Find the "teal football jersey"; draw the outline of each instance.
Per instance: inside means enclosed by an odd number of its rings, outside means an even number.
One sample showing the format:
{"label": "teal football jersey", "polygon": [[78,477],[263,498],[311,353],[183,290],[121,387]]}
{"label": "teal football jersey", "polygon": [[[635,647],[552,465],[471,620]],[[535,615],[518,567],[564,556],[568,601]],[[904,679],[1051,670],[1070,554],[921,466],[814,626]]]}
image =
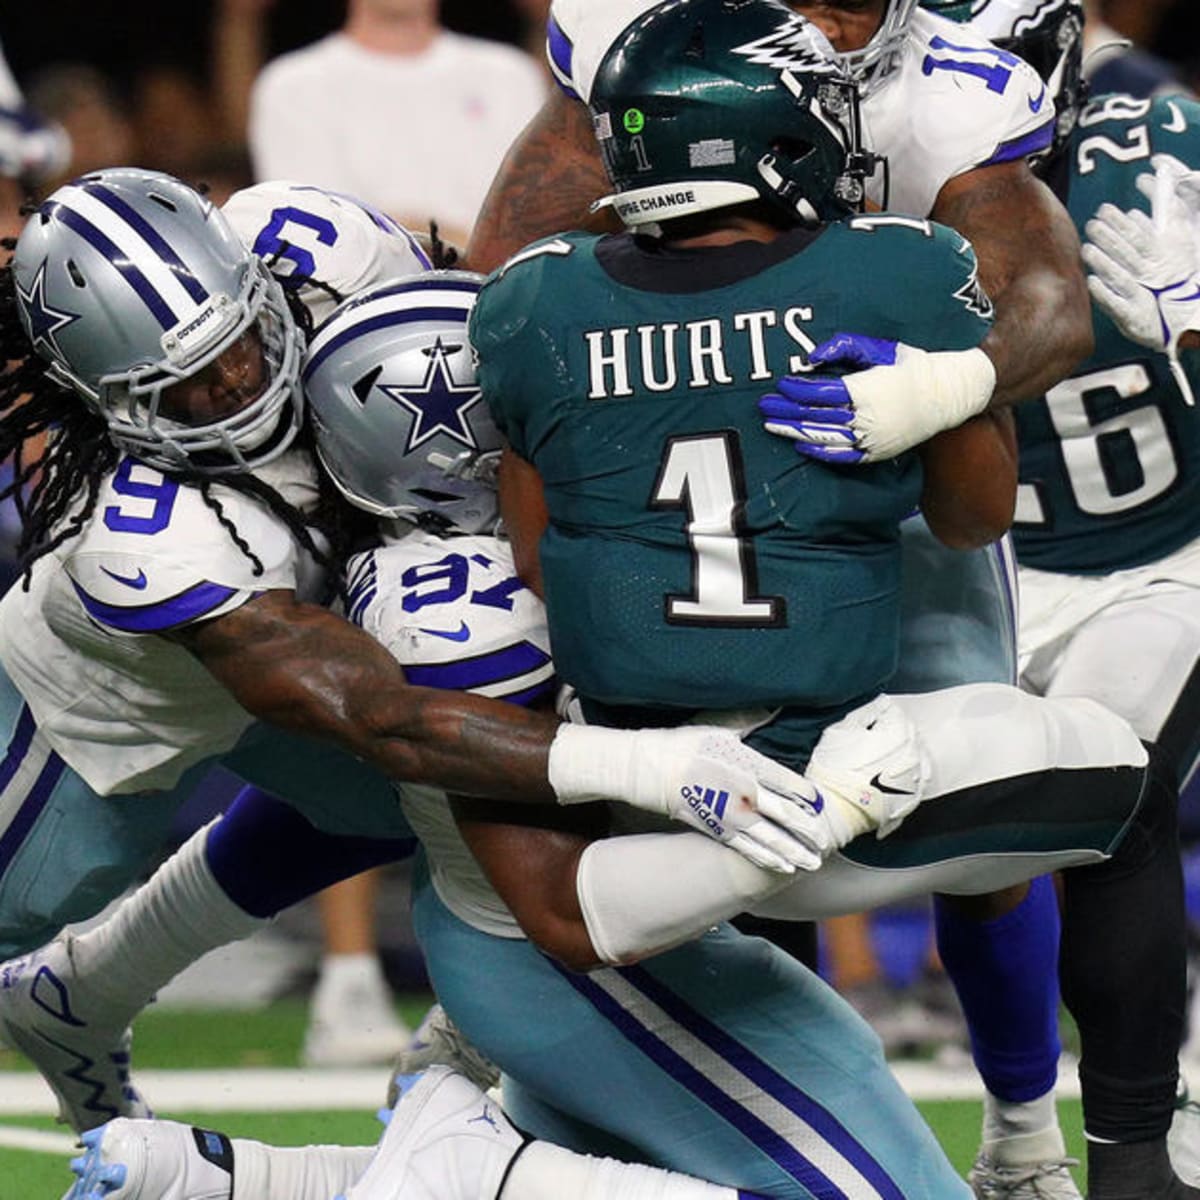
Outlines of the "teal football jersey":
{"label": "teal football jersey", "polygon": [[[1200,409],[1186,405],[1164,355],[1128,341],[1105,314],[1094,306],[1095,353],[1072,374],[1038,401],[1017,406],[1021,482],[1014,533],[1019,562],[1038,569],[1063,573],[1104,574],[1158,560],[1200,535]],[[1174,155],[1192,168],[1200,168],[1200,105],[1182,98],[1144,100],[1110,95],[1093,101],[1084,111],[1068,150],[1068,208],[1080,233],[1103,202],[1125,209],[1149,207],[1134,183],[1139,174],[1150,171],[1150,156],[1159,153]],[[1195,392],[1200,396],[1200,352],[1184,352],[1181,359]]]}
{"label": "teal football jersey", "polygon": [[514,450],[536,466],[544,482],[551,525],[540,546],[552,647],[559,674],[593,702],[690,710],[755,706],[831,709],[875,691],[895,667],[898,618],[899,522],[918,502],[922,472],[915,454],[868,467],[835,467],[811,461],[763,428],[755,403],[779,375],[806,369],[808,350],[837,331],[852,330],[944,350],[975,346],[986,332],[990,306],[978,286],[973,250],[958,234],[922,221],[879,214],[811,231],[793,230],[770,245],[746,242],[718,249],[673,250],[646,239],[560,236],[520,253],[484,286],[471,325],[484,393]]}

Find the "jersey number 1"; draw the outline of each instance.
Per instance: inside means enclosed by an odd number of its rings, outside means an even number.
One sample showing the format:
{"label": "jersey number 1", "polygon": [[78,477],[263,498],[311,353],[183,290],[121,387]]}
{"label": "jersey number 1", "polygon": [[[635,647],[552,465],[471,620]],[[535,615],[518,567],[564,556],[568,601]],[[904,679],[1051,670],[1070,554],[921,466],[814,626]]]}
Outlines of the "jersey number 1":
{"label": "jersey number 1", "polygon": [[727,431],[675,437],[667,441],[649,505],[654,510],[683,509],[687,515],[686,531],[692,555],[692,587],[689,594],[669,594],[664,597],[664,615],[668,624],[725,625],[776,627],[787,623],[784,597],[757,597],[757,573],[753,545],[744,527],[746,489],[737,431]]}

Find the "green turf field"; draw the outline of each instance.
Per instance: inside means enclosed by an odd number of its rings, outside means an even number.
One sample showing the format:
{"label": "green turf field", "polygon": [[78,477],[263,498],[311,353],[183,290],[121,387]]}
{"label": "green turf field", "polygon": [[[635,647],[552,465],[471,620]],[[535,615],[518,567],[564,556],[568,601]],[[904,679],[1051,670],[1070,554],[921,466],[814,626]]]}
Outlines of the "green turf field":
{"label": "green turf field", "polygon": [[[238,1069],[295,1066],[306,1019],[301,1002],[282,1002],[260,1012],[190,1013],[148,1010],[136,1027],[136,1064],[143,1069],[228,1069],[232,1104],[238,1103]],[[312,1111],[279,1113],[227,1110],[219,1111],[175,1111],[159,1114],[220,1129],[230,1134],[289,1144],[323,1141],[367,1144],[376,1138],[379,1127],[371,1111]],[[66,1153],[8,1149],[0,1145],[0,1200],[58,1200],[70,1182]],[[965,1173],[976,1150],[981,1106],[975,1101],[924,1101],[918,1103],[957,1167]],[[0,1115],[0,1135],[12,1128],[62,1132],[51,1118],[26,1115]],[[1060,1108],[1070,1151],[1078,1156],[1082,1147],[1079,1104],[1068,1100]],[[0,1093],[9,1073],[29,1070],[16,1055],[0,1050]],[[421,996],[401,1004],[405,1019],[415,1025],[428,1002]],[[380,1072],[380,1104],[387,1074]]]}

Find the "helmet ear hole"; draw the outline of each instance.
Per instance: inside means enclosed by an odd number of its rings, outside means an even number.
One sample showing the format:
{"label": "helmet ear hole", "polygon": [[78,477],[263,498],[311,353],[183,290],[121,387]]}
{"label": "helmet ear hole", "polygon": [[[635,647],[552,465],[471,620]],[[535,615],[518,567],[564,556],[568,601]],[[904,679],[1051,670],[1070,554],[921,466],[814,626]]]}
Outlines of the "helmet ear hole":
{"label": "helmet ear hole", "polygon": [[770,147],[777,158],[782,158],[795,165],[799,165],[815,153],[816,147],[813,142],[800,138],[784,135],[771,140]]}
{"label": "helmet ear hole", "polygon": [[67,273],[77,288],[84,288],[87,286],[86,281],[75,260],[69,260],[66,265]]}
{"label": "helmet ear hole", "polygon": [[383,364],[376,366],[361,377],[353,384],[352,390],[360,405],[365,406],[370,393],[383,370]]}

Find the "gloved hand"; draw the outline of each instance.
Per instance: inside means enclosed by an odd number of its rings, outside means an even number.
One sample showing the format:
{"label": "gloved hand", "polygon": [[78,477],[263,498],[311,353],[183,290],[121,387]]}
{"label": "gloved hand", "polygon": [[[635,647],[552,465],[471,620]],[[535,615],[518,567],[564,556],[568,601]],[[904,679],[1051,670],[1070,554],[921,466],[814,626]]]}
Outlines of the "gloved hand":
{"label": "gloved hand", "polygon": [[825,808],[835,847],[841,847],[863,833],[875,829],[879,838],[887,837],[919,803],[931,769],[915,725],[896,700],[882,694],[825,729],[805,769],[805,778],[816,785],[825,801]]}
{"label": "gloved hand", "polygon": [[1123,211],[1111,204],[1103,204],[1085,227],[1084,261],[1089,269],[1088,288],[1093,299],[1131,340],[1166,354],[1176,379],[1189,405],[1195,403],[1193,391],[1178,359],[1179,339],[1188,331],[1200,331],[1200,249],[1195,232],[1200,215],[1200,175],[1167,154],[1153,157],[1154,174],[1141,174],[1135,182],[1151,204],[1150,216],[1140,210]]}
{"label": "gloved hand", "polygon": [[832,832],[824,815],[825,803],[815,787],[800,775],[747,747],[732,730],[693,724],[672,729],[622,730],[563,724],[550,747],[549,779],[562,805],[605,799],[622,801],[640,809],[678,820],[733,848],[759,867],[782,872],[817,869],[833,845]]}
{"label": "gloved hand", "polygon": [[762,397],[758,406],[769,432],[795,440],[798,453],[832,463],[875,462],[892,458],[944,429],[956,427],[986,409],[995,388],[995,368],[983,350],[930,352],[902,343],[841,332],[813,349],[809,359],[814,365],[857,369],[841,376],[816,373],[782,377],[777,384],[779,391]]}

